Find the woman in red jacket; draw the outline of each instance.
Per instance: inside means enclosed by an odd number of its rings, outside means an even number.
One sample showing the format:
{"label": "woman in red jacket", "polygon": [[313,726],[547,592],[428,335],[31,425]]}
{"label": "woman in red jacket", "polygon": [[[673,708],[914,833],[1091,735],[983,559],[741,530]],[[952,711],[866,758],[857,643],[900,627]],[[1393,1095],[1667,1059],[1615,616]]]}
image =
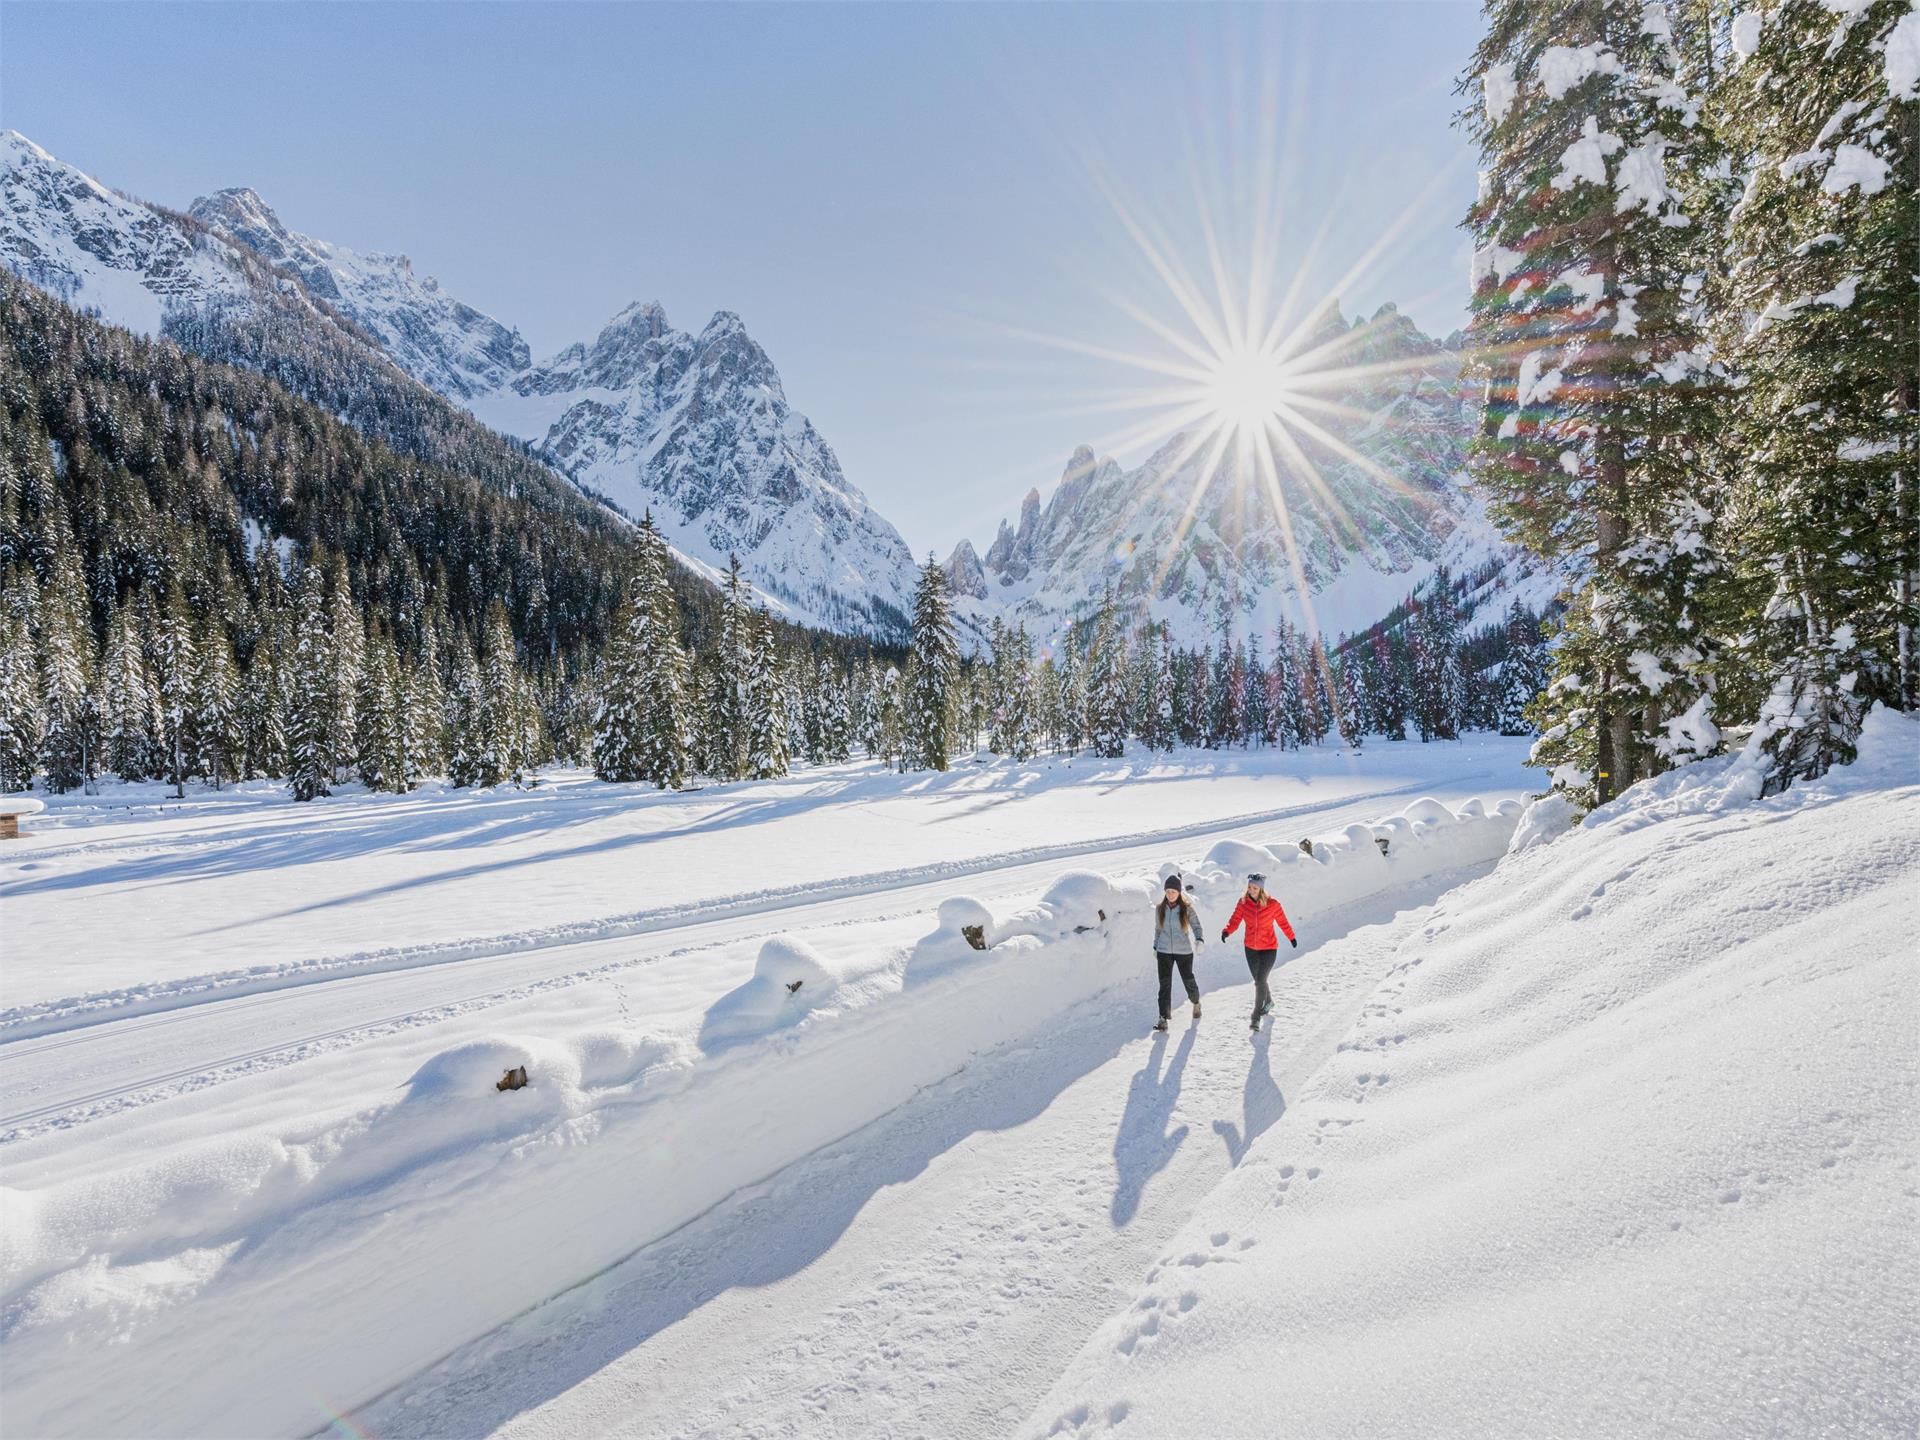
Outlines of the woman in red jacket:
{"label": "woman in red jacket", "polygon": [[1251,1029],[1258,1032],[1262,1018],[1272,1009],[1268,978],[1276,962],[1278,943],[1276,929],[1285,934],[1290,946],[1297,948],[1297,940],[1281,904],[1266,893],[1264,874],[1249,874],[1246,890],[1221,933],[1223,944],[1237,927],[1245,925],[1245,955],[1255,984],[1256,994]]}

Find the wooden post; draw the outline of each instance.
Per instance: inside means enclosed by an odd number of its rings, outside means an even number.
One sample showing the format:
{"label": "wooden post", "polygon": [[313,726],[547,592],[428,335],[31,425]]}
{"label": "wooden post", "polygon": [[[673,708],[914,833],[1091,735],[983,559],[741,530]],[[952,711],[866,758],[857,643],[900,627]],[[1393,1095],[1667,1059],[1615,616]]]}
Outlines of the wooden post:
{"label": "wooden post", "polygon": [[17,814],[10,812],[0,812],[0,840],[19,838],[19,818]]}

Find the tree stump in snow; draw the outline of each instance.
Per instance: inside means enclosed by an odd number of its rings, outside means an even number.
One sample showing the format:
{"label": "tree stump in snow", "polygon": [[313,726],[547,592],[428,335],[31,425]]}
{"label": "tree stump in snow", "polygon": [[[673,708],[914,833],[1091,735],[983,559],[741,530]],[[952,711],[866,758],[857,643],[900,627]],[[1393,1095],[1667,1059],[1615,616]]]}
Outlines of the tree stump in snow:
{"label": "tree stump in snow", "polygon": [[1389,841],[1387,837],[1381,836],[1375,836],[1375,842],[1383,858],[1389,854]]}
{"label": "tree stump in snow", "polygon": [[1312,841],[1308,838],[1304,838],[1299,841],[1299,850],[1309,856],[1313,855],[1313,848]]}
{"label": "tree stump in snow", "polygon": [[28,797],[10,797],[0,796],[0,840],[20,838],[19,822],[22,816],[37,813],[44,809],[44,802]]}
{"label": "tree stump in snow", "polygon": [[525,1087],[529,1083],[526,1067],[522,1065],[507,1070],[496,1086],[497,1091],[510,1091]]}
{"label": "tree stump in snow", "polygon": [[961,925],[961,933],[972,949],[984,951],[987,947],[983,925]]}

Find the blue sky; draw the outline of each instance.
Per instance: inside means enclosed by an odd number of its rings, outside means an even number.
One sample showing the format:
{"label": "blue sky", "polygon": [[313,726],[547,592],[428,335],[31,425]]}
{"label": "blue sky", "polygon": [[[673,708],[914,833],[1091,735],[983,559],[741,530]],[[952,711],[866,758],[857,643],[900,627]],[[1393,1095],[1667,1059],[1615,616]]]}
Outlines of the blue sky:
{"label": "blue sky", "polygon": [[[1122,221],[1123,213],[1198,277],[1206,274],[1203,218],[1213,221],[1232,275],[1248,269],[1253,198],[1272,185],[1278,225],[1258,248],[1281,282],[1299,272],[1307,295],[1338,287],[1347,314],[1392,301],[1441,334],[1462,321],[1468,246],[1454,226],[1475,184],[1450,87],[1479,31],[1474,4],[1329,1],[1262,8],[996,5],[38,5],[0,5],[0,120],[117,188],[178,207],[222,185],[253,185],[293,228],[363,250],[403,250],[454,294],[520,328],[538,356],[587,337],[631,299],[659,299],[677,325],[696,330],[718,308],[739,312],[848,472],[919,551],[986,539],[1031,484],[1048,491],[1076,443],[1111,448],[1139,415],[1123,407],[1157,376],[1115,356],[1173,354],[1127,306],[1183,330],[1181,306]],[[1351,265],[1389,233],[1394,237],[1356,276]]]}

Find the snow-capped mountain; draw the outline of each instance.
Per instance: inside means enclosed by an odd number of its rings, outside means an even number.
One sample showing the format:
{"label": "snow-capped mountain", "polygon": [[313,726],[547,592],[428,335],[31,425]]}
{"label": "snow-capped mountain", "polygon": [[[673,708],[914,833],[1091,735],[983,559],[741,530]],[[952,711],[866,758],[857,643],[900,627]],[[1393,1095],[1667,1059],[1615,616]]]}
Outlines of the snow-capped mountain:
{"label": "snow-capped mountain", "polygon": [[1279,506],[1258,467],[1239,464],[1234,445],[1212,464],[1213,448],[1189,433],[1176,435],[1132,469],[1083,446],[1074,452],[1050,500],[1030,491],[1015,522],[1003,521],[982,562],[966,541],[948,562],[964,612],[1025,621],[1042,636],[1089,611],[1109,585],[1129,608],[1168,625],[1184,644],[1209,642],[1226,626],[1239,635],[1268,629],[1279,619],[1330,635],[1369,626],[1443,564],[1458,572],[1498,558],[1510,571],[1501,589],[1540,602],[1556,588],[1551,576],[1535,575],[1495,531],[1462,483],[1472,418],[1460,394],[1460,359],[1387,305],[1369,321],[1349,323],[1330,308],[1314,336],[1329,366],[1356,371],[1353,381],[1323,396],[1341,408],[1303,411],[1340,443],[1296,435],[1311,465],[1279,459]]}
{"label": "snow-capped mountain", "polygon": [[433,277],[416,278],[410,258],[402,254],[363,254],[288,230],[256,191],[233,187],[193,201],[190,216],[250,250],[268,263],[296,275],[311,294],[329,303],[371,335],[404,371],[449,398],[463,400],[499,387],[531,364],[528,347],[518,332],[447,294]]}
{"label": "snow-capped mountain", "polygon": [[[299,344],[306,326],[325,331],[331,360],[378,371],[387,363],[506,434],[528,441],[552,467],[634,517],[648,509],[695,571],[712,575],[737,553],[751,584],[788,618],[836,629],[900,635],[913,583],[914,562],[901,536],[844,476],[831,449],[804,415],[790,408],[776,367],[734,314],[721,312],[697,335],[672,329],[657,306],[630,305],[590,343],[573,345],[536,367],[519,332],[417,276],[406,256],[363,254],[289,230],[254,190],[236,187],[198,199],[184,215],[126,197],[11,131],[0,134],[0,263],[71,304],[143,334],[165,333],[195,348],[212,332],[223,337],[210,353],[276,369],[275,355],[231,343],[236,318],[273,312],[247,334],[247,345]],[[340,410],[337,395],[315,397]]]}
{"label": "snow-capped mountain", "polygon": [[886,633],[900,630],[910,601],[915,562],[902,537],[845,477],[833,452],[805,415],[790,408],[779,373],[736,315],[722,310],[697,334],[673,328],[659,304],[635,303],[618,313],[591,343],[571,346],[470,405],[490,426],[532,441],[557,468],[634,515],[647,508],[675,547],[718,563],[736,553],[755,587],[785,602],[789,610],[834,628]]}
{"label": "snow-capped mountain", "polygon": [[167,213],[114,192],[10,129],[0,133],[0,264],[78,308],[96,310],[111,322],[145,335],[159,334],[168,312],[247,300],[265,273],[233,245]]}

